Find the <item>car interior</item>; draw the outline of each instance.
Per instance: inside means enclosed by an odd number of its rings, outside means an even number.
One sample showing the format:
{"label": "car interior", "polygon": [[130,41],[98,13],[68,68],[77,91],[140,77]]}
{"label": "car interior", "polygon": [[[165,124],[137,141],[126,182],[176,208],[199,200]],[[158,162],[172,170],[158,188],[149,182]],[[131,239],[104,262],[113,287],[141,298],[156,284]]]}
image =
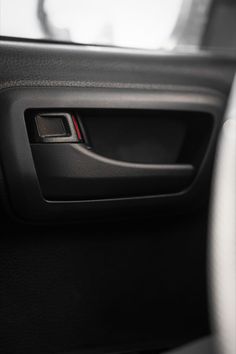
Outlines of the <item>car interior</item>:
{"label": "car interior", "polygon": [[[236,41],[236,2],[231,0],[66,0],[0,0],[0,217],[1,223],[0,254],[0,353],[7,354],[63,354],[236,354]],[[172,20],[168,36],[163,34]]]}

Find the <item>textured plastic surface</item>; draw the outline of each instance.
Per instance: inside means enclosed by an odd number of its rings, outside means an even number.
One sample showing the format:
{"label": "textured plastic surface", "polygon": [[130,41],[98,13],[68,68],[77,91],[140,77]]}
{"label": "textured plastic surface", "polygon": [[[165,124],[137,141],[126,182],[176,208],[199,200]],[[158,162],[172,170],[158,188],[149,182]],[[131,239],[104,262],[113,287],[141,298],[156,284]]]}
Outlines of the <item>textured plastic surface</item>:
{"label": "textured plastic surface", "polygon": [[36,169],[44,197],[49,200],[71,200],[131,197],[178,192],[187,187],[194,177],[194,167],[191,165],[174,164],[170,165],[138,164],[118,161],[102,157],[89,150],[83,144],[34,144],[32,150]]}

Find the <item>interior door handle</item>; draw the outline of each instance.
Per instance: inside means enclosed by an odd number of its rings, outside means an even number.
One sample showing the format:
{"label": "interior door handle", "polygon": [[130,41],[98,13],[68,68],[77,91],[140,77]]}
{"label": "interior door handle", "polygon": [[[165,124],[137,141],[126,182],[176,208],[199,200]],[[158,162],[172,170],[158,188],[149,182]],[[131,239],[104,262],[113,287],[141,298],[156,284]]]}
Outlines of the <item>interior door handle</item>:
{"label": "interior door handle", "polygon": [[119,161],[104,157],[95,153],[82,144],[32,144],[32,151],[38,176],[44,197],[51,200],[70,200],[125,197],[160,194],[178,192],[187,187],[193,178],[194,174],[194,167],[189,164],[174,164],[168,165],[132,163]]}

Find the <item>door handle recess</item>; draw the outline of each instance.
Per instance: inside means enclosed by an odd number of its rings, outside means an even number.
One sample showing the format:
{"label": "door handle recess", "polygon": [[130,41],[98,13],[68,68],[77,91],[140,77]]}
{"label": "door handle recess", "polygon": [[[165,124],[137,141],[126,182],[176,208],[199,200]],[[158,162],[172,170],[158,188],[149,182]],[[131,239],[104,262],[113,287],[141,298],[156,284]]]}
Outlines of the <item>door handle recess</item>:
{"label": "door handle recess", "polygon": [[31,146],[36,169],[43,195],[47,200],[76,200],[118,198],[164,194],[179,192],[189,186],[194,176],[194,167],[190,164],[173,164],[169,165],[132,163],[115,160],[101,156],[88,149],[85,144],[32,144]]}

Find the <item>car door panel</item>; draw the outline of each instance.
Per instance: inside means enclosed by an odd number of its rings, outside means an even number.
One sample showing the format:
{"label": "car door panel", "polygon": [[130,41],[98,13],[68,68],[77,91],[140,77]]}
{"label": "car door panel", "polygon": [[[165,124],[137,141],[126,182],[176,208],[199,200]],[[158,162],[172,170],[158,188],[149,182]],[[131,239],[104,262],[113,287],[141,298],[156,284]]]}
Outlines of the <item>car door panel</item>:
{"label": "car door panel", "polygon": [[[209,329],[206,281],[206,256],[208,201],[215,146],[236,64],[235,58],[205,54],[193,55],[153,53],[142,51],[6,41],[0,41],[0,88],[1,164],[2,228],[0,266],[0,288],[1,298],[0,321],[1,351],[5,353],[51,353],[120,352],[168,349],[208,334]],[[100,175],[92,176],[93,167],[88,171],[88,160],[84,161],[84,183],[81,194],[78,178],[82,179],[79,167],[73,170],[77,157],[71,159],[64,150],[71,150],[70,146],[53,144],[31,144],[26,120],[37,112],[74,112],[84,119],[84,125],[96,151],[86,150],[87,154],[99,156]],[[105,128],[110,135],[114,126],[108,127],[106,118],[109,110],[108,120],[120,124],[133,119],[136,134],[141,134],[137,127],[140,118],[146,125],[151,110],[160,133],[160,158],[154,161],[157,169],[161,166],[189,165],[195,168],[195,176],[177,189],[167,190],[158,174],[153,176],[159,181],[156,186],[148,171],[153,164],[144,148],[140,153],[128,146],[121,158],[116,149],[122,136],[110,150],[103,134]],[[195,139],[177,160],[177,151],[184,140],[181,136],[190,124],[193,128],[188,140]],[[123,168],[136,168],[140,171],[145,171],[147,180],[128,183],[127,179],[138,175],[125,174]],[[67,183],[60,182],[53,192],[55,180],[48,184],[48,175],[52,176],[55,170],[55,177],[68,178]],[[97,179],[98,185],[93,191],[87,183],[88,177]],[[180,132],[179,143],[170,138],[173,131]],[[107,172],[107,164],[112,162],[119,170]],[[128,125],[134,146],[138,141]],[[95,142],[97,130],[103,145]],[[194,157],[194,146],[202,153]],[[115,185],[111,182],[110,177],[118,178]],[[121,176],[127,188],[120,186]],[[145,130],[151,135],[153,125]],[[53,168],[43,169],[44,162]],[[174,111],[178,113],[173,119],[169,118]],[[89,114],[92,110],[95,115],[94,121]],[[109,182],[112,186],[103,194]],[[72,186],[70,176],[75,180]],[[65,160],[60,161],[64,153]]]}

